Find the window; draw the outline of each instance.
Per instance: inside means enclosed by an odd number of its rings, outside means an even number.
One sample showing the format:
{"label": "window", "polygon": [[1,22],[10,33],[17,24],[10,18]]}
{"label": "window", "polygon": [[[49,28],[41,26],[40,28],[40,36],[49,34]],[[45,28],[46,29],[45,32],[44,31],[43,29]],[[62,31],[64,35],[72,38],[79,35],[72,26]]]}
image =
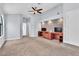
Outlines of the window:
{"label": "window", "polygon": [[3,33],[3,23],[2,16],[0,16],[0,37]]}

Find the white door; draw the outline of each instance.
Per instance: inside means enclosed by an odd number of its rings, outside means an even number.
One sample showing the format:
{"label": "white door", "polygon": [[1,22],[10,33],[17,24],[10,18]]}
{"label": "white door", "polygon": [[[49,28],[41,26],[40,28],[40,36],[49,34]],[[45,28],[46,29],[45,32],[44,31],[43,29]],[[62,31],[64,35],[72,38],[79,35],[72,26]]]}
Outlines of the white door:
{"label": "white door", "polygon": [[26,26],[27,28],[26,23],[23,23],[22,26],[22,36],[26,36],[27,34],[26,35],[27,31]]}

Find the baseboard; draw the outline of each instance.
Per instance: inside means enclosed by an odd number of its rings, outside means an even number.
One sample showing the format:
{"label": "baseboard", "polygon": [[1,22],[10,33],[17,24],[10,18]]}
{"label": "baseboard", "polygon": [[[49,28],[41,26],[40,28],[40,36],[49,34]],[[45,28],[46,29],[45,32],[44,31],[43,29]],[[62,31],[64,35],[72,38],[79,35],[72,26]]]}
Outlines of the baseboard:
{"label": "baseboard", "polygon": [[1,40],[0,43],[0,48],[3,46],[6,41],[7,40]]}
{"label": "baseboard", "polygon": [[79,46],[68,43],[63,43],[62,46],[72,50],[79,50]]}
{"label": "baseboard", "polygon": [[62,46],[72,50],[79,50],[79,45],[71,42],[69,41],[62,41],[64,42],[60,45]]}
{"label": "baseboard", "polygon": [[20,39],[20,37],[17,37],[13,38],[8,38],[5,40],[16,40]]}
{"label": "baseboard", "polygon": [[68,42],[62,42],[64,43],[75,46],[79,47],[79,45],[74,43]]}

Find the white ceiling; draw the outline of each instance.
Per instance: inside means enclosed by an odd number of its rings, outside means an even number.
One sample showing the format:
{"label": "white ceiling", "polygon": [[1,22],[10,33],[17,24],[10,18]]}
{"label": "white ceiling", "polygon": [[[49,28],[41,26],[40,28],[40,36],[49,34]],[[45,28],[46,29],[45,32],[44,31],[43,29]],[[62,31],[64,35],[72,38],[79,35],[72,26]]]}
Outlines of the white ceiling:
{"label": "white ceiling", "polygon": [[41,4],[35,3],[3,3],[2,5],[4,12],[4,13],[11,14],[24,14],[31,13],[27,11],[31,11],[32,10],[31,7],[36,6],[40,8],[43,8],[43,11],[41,12],[44,12],[56,6],[57,5],[59,4],[57,3],[39,3]]}

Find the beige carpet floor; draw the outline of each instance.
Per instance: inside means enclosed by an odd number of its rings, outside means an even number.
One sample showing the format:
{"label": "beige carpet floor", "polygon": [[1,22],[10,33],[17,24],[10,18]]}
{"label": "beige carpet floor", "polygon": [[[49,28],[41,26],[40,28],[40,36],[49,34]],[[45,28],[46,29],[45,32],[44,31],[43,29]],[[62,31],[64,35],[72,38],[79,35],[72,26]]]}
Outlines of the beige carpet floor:
{"label": "beige carpet floor", "polygon": [[79,56],[79,48],[77,51],[75,48],[71,49],[72,48],[67,48],[67,46],[64,46],[57,41],[53,41],[55,40],[51,41],[43,38],[25,38],[21,39],[8,41],[5,43],[7,44],[3,45],[5,46],[0,49],[0,55],[3,56]]}

